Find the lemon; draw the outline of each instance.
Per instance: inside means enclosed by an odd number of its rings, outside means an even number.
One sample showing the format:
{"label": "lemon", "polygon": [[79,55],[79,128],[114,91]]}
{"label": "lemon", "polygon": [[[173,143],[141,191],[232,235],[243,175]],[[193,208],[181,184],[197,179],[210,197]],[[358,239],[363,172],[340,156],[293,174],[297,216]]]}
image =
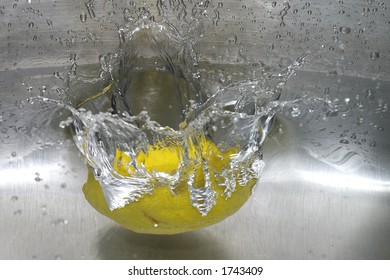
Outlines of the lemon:
{"label": "lemon", "polygon": [[[194,185],[198,187],[205,187],[205,180],[209,179],[216,196],[215,204],[206,215],[199,212],[191,203],[190,192],[186,180],[179,184],[175,193],[167,186],[156,183],[151,194],[146,194],[137,201],[133,201],[121,208],[110,210],[107,204],[100,183],[94,178],[93,171],[89,171],[88,179],[82,188],[87,200],[96,210],[125,227],[135,232],[149,234],[174,234],[192,231],[217,223],[238,211],[251,195],[256,180],[252,179],[243,186],[237,183],[235,190],[230,197],[223,196],[224,188],[218,185],[214,176],[205,177],[201,168],[196,168],[205,161],[208,165],[211,172],[221,172],[223,167],[229,166],[230,161],[236,152],[236,148],[222,152],[212,141],[202,138],[197,144],[197,148],[192,144],[189,148],[189,156],[195,159],[192,166],[188,164],[182,172],[190,174],[194,173]],[[162,147],[156,145],[150,147],[146,153],[140,152],[135,159],[138,164],[142,164],[148,172],[164,172],[170,174],[176,172],[182,160],[180,156],[183,148],[179,146]],[[113,164],[116,171],[123,176],[130,176],[128,164],[131,158],[122,151],[118,150]],[[196,160],[196,157],[202,157],[202,160]]]}

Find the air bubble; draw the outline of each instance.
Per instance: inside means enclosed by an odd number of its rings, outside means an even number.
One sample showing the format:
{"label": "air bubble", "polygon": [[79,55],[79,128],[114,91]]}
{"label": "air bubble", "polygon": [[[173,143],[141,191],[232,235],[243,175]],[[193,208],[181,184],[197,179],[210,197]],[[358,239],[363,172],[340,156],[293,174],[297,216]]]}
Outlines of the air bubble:
{"label": "air bubble", "polygon": [[33,28],[34,27],[34,23],[32,22],[31,21],[28,25],[29,28]]}

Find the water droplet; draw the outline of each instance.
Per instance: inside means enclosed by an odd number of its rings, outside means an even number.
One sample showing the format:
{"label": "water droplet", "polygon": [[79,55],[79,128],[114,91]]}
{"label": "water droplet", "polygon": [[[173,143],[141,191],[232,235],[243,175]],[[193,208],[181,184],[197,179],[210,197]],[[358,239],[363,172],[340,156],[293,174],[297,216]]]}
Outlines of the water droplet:
{"label": "water droplet", "polygon": [[40,174],[37,172],[36,171],[34,180],[37,182],[43,181],[42,180],[42,178],[40,178]]}
{"label": "water droplet", "polygon": [[12,157],[16,157],[17,155],[17,153],[16,152],[12,152],[11,155]]}
{"label": "water droplet", "polygon": [[347,27],[341,27],[340,30],[341,33],[348,34],[351,32],[351,28]]}
{"label": "water droplet", "polygon": [[375,91],[371,90],[372,89],[367,89],[365,92],[365,97],[369,102],[369,103],[373,104],[375,101]]}
{"label": "water droplet", "polygon": [[327,86],[324,90],[324,94],[327,95],[329,95],[330,91],[330,88],[328,87]]}
{"label": "water droplet", "polygon": [[64,258],[60,255],[56,255],[55,258],[55,260],[61,260]]}
{"label": "water droplet", "polygon": [[34,23],[32,22],[31,21],[28,25],[29,28],[33,28],[34,27]]}
{"label": "water droplet", "polygon": [[371,59],[374,60],[378,58],[379,58],[379,51],[372,51],[370,54]]}
{"label": "water droplet", "polygon": [[99,168],[98,168],[94,170],[96,172],[94,172],[96,177],[100,177],[102,173],[102,170]]}
{"label": "water droplet", "polygon": [[67,187],[67,184],[65,183],[63,183],[59,186],[64,189],[65,188]]}
{"label": "water droplet", "polygon": [[47,209],[46,205],[42,205],[41,209],[42,213],[42,215],[46,215],[47,213]]}
{"label": "water droplet", "polygon": [[374,141],[370,143],[370,147],[376,147],[376,142]]}
{"label": "water droplet", "polygon": [[59,218],[59,219],[52,221],[50,224],[54,226],[61,225],[67,225],[68,223],[69,222],[65,219]]}
{"label": "water droplet", "polygon": [[328,74],[328,76],[332,77],[336,77],[338,74],[337,70],[332,70],[334,71],[329,71]]}
{"label": "water droplet", "polygon": [[294,118],[299,116],[301,112],[300,112],[299,108],[293,108],[291,114],[292,118],[293,116]]}
{"label": "water droplet", "polygon": [[16,201],[20,198],[17,196],[12,196],[11,199],[12,201]]}
{"label": "water droplet", "polygon": [[339,141],[341,144],[349,144],[349,141],[345,139],[343,139]]}
{"label": "water droplet", "polygon": [[230,45],[235,45],[237,41],[237,36],[235,34],[231,34],[227,39],[227,43]]}
{"label": "water droplet", "polygon": [[311,141],[313,142],[309,142],[316,147],[320,147],[321,145],[322,144],[316,141]]}
{"label": "water droplet", "polygon": [[53,23],[51,19],[46,19],[47,25],[50,27],[54,26],[53,25]]}
{"label": "water droplet", "polygon": [[275,8],[277,4],[276,0],[275,2],[274,0],[271,4],[272,7]]}
{"label": "water droplet", "polygon": [[17,215],[21,215],[22,214],[22,210],[19,209],[13,212],[15,213],[12,214]]}
{"label": "water droplet", "polygon": [[80,21],[84,23],[85,21],[86,23],[87,17],[86,12],[85,14],[84,12],[80,14]]}

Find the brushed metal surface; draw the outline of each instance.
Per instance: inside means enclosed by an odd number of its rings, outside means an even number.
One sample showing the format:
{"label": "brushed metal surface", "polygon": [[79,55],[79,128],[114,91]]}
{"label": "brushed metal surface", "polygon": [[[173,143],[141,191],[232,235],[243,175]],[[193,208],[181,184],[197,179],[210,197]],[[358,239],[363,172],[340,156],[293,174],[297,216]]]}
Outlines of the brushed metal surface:
{"label": "brushed metal surface", "polygon": [[[307,106],[298,117],[280,113],[273,129],[264,146],[265,170],[254,194],[238,213],[218,224],[198,231],[174,236],[154,236],[132,233],[96,212],[85,200],[81,189],[87,177],[86,167],[71,139],[69,131],[58,126],[69,115],[65,110],[28,103],[26,99],[39,93],[46,84],[61,83],[52,73],[69,71],[69,55],[76,52],[79,65],[96,64],[99,56],[117,48],[115,23],[123,20],[122,8],[127,5],[127,1],[95,1],[97,18],[112,10],[117,12],[104,23],[88,18],[85,23],[80,21],[80,13],[88,13],[83,1],[42,1],[1,1],[0,60],[0,229],[0,259],[390,259],[390,117],[388,106],[390,102],[389,37],[389,7],[386,1],[361,1],[343,0],[331,5],[322,1],[292,1],[284,19],[285,27],[280,26],[283,3],[278,1],[274,9],[271,1],[224,1],[219,27],[207,30],[208,35],[197,47],[205,50],[203,58],[212,61],[225,61],[229,57],[218,57],[226,48],[226,38],[233,33],[237,35],[237,54],[241,46],[248,61],[255,57],[269,64],[286,64],[309,48],[312,53],[304,67],[287,84],[281,98],[287,100],[306,95],[325,99]],[[334,111],[327,101],[348,102],[347,111]],[[211,1],[210,19],[218,2]],[[343,33],[341,27],[352,28]],[[236,19],[231,18],[236,10]]]}

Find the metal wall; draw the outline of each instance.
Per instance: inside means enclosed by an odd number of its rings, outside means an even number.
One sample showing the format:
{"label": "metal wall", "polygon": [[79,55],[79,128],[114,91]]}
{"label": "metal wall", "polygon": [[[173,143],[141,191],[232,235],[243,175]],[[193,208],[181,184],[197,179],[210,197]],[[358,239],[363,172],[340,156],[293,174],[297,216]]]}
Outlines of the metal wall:
{"label": "metal wall", "polygon": [[[281,100],[292,100],[300,96],[308,96],[317,102],[301,105],[299,116],[289,112],[277,114],[277,121],[264,147],[265,170],[254,194],[240,211],[223,222],[199,231],[175,236],[155,236],[135,234],[124,229],[97,213],[84,199],[81,188],[86,180],[87,172],[84,162],[73,143],[69,131],[58,126],[68,116],[65,110],[41,107],[37,104],[30,104],[25,100],[59,83],[56,73],[63,76],[69,71],[71,54],[76,54],[79,67],[98,63],[98,56],[118,49],[117,27],[125,23],[124,8],[135,9],[129,1],[93,1],[94,18],[84,1],[45,1],[0,1],[0,249],[0,259],[275,259],[388,259],[390,255],[390,115],[388,110],[390,86],[390,4],[386,1],[373,0],[315,1],[210,1],[201,39],[194,45],[201,61],[234,64],[244,67],[258,63],[283,68],[307,50],[311,51],[303,67],[288,82],[281,96]],[[151,13],[159,20],[155,2],[150,2]],[[245,77],[245,71],[238,71],[238,75]]]}

